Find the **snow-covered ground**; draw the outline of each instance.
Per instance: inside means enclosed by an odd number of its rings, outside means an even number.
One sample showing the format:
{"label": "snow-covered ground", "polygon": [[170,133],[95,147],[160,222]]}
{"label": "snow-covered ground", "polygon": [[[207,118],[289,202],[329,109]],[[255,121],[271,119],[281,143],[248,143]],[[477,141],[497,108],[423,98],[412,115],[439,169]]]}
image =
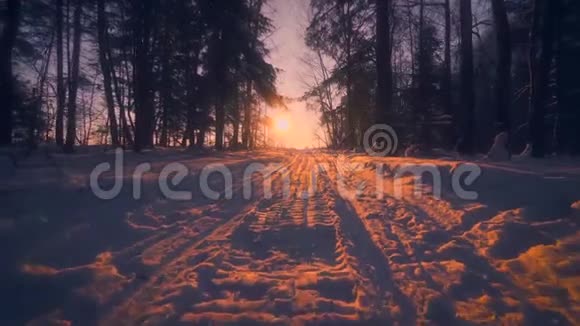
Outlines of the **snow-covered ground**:
{"label": "snow-covered ground", "polygon": [[[299,324],[379,322],[406,325],[421,323],[454,324],[459,323],[557,325],[580,324],[580,163],[574,160],[516,161],[505,163],[476,162],[482,173],[470,186],[460,179],[465,190],[477,192],[477,200],[464,200],[451,185],[463,162],[446,159],[382,158],[334,153],[285,151],[222,153],[198,153],[174,150],[156,150],[142,154],[124,153],[124,174],[115,178],[110,172],[100,179],[104,187],[111,187],[116,179],[124,183],[120,194],[110,201],[97,198],[89,185],[89,175],[97,164],[114,161],[114,152],[88,151],[71,157],[39,152],[17,163],[17,168],[0,175],[0,308],[0,325],[36,324],[111,325],[148,325],[248,323]],[[180,161],[192,172],[176,188],[193,192],[193,200],[170,200],[161,191],[157,179],[165,165]],[[217,201],[204,197],[199,186],[200,172],[209,164],[224,163],[233,174],[233,199],[225,198],[224,179],[215,173],[210,179],[211,188],[223,192]],[[245,168],[254,163],[278,163],[272,187],[274,196],[268,199],[258,173],[244,179]],[[132,172],[144,161],[152,164],[152,171],[144,175],[142,198],[133,199]],[[410,166],[435,167],[437,174],[419,180],[422,197],[416,191],[413,174],[396,174],[401,168]],[[243,197],[244,182],[255,185],[251,199]],[[441,177],[441,196],[438,195],[437,176]],[[286,180],[291,184],[286,194]]]}

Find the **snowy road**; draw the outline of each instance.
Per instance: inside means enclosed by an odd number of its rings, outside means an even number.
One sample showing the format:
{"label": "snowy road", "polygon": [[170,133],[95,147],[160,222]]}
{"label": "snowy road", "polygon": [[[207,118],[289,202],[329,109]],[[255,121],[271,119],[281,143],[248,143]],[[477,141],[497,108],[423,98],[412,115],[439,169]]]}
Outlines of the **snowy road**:
{"label": "snowy road", "polygon": [[[19,243],[23,249],[8,255],[7,280],[2,282],[2,307],[11,307],[0,320],[19,322],[33,320],[38,323],[70,321],[74,324],[129,325],[158,325],[256,322],[279,324],[359,323],[366,321],[405,325],[421,323],[458,324],[465,323],[496,324],[564,325],[580,323],[580,233],[577,225],[580,175],[577,170],[567,171],[525,166],[484,166],[483,178],[473,186],[480,192],[477,201],[460,201],[445,185],[456,164],[444,161],[429,161],[441,170],[444,185],[442,198],[393,195],[394,176],[388,173],[377,179],[376,169],[380,161],[392,170],[400,163],[414,163],[409,159],[373,159],[368,157],[299,152],[280,152],[249,156],[239,155],[216,160],[207,158],[189,159],[184,163],[195,172],[212,161],[223,161],[234,174],[234,199],[173,201],[160,197],[154,181],[145,185],[145,198],[133,203],[127,188],[119,198],[106,202],[95,199],[90,192],[66,186],[45,202],[34,204],[45,215],[45,225],[19,222],[2,230],[2,246]],[[281,164],[272,184],[273,198],[265,198],[260,176],[252,177],[255,192],[250,200],[242,199],[243,168],[253,162]],[[16,202],[25,194],[2,192],[1,203]],[[414,189],[411,181],[403,178],[402,192],[407,195]],[[30,216],[30,210],[13,208],[10,212],[20,216]],[[69,216],[66,222],[51,226],[60,213]],[[198,180],[192,175],[181,188],[192,188]],[[211,184],[216,190],[223,186],[218,177]],[[36,237],[31,244],[20,238],[32,234]],[[58,203],[68,203],[68,209],[57,209]],[[46,194],[50,186],[35,191]],[[83,168],[71,169],[82,176]],[[428,194],[433,185],[423,184]],[[287,194],[285,180],[291,181]],[[15,296],[29,302],[19,303]]]}

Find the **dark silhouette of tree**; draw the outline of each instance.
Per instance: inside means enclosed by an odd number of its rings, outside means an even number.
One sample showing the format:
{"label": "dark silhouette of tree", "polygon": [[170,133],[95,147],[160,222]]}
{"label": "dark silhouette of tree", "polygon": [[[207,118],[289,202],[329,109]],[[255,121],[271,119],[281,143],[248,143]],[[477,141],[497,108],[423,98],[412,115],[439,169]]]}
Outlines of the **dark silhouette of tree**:
{"label": "dark silhouette of tree", "polygon": [[154,103],[152,84],[152,77],[151,43],[154,9],[154,1],[147,1],[131,0],[133,31],[134,52],[135,54],[133,67],[134,79],[135,133],[135,139],[134,144],[136,152],[143,149],[153,147],[153,136],[155,125]]}
{"label": "dark silhouette of tree", "polygon": [[[9,144],[13,133],[27,137],[33,145],[37,140],[54,141],[70,153],[76,144],[129,145],[138,151],[155,146],[214,146],[218,149],[255,148],[264,142],[264,124],[268,122],[263,106],[285,106],[276,89],[277,69],[269,63],[265,39],[276,25],[263,13],[267,0],[151,0],[97,0],[80,4],[75,0],[41,0],[25,2],[6,0],[1,41],[1,95],[7,105],[2,106],[2,144]],[[528,140],[535,156],[541,157],[551,150],[561,153],[579,153],[579,72],[576,68],[580,18],[577,3],[571,0],[494,0],[487,2],[439,0],[396,1],[380,0],[312,0],[305,40],[311,54],[305,62],[312,71],[305,82],[309,86],[303,97],[309,108],[318,111],[324,132],[321,140],[334,148],[361,147],[363,133],[374,123],[387,123],[396,128],[401,144],[429,149],[457,144],[460,152],[470,154],[490,143],[496,130],[510,132],[512,151]]]}
{"label": "dark silhouette of tree", "polygon": [[445,22],[444,33],[444,76],[442,86],[444,94],[444,112],[451,118],[450,125],[446,134],[445,141],[451,144],[455,135],[455,127],[453,118],[455,114],[452,91],[452,73],[451,50],[451,31],[452,27],[451,16],[451,7],[450,0],[444,0],[444,17]]}
{"label": "dark silhouette of tree", "polygon": [[97,22],[99,51],[99,59],[103,81],[104,91],[107,108],[110,133],[111,137],[112,145],[116,146],[120,146],[119,132],[115,110],[115,106],[112,81],[112,66],[110,54],[108,30],[105,9],[105,0],[97,0]]}
{"label": "dark silhouette of tree", "polygon": [[391,49],[391,34],[390,13],[391,1],[377,0],[376,5],[376,65],[377,79],[376,106],[375,123],[392,123],[392,101],[393,83]]}
{"label": "dark silhouette of tree", "polygon": [[[545,156],[546,152],[546,129],[545,124],[546,108],[549,92],[548,85],[554,52],[555,23],[556,19],[557,8],[560,0],[544,1],[536,0],[534,4],[534,19],[530,43],[540,41],[540,47],[532,46],[531,60],[531,79],[532,89],[531,94],[530,137],[532,148],[532,156],[540,158]],[[535,34],[539,31],[539,35]]]}
{"label": "dark silhouette of tree", "polygon": [[56,111],[55,134],[55,138],[57,145],[61,146],[64,145],[64,110],[66,99],[66,90],[64,82],[64,62],[63,37],[64,33],[63,22],[63,0],[56,0],[56,15],[55,22],[57,43],[56,41],[57,63],[57,70]]}
{"label": "dark silhouette of tree", "polygon": [[434,55],[440,48],[440,42],[437,38],[435,28],[429,23],[423,23],[422,30],[419,36],[415,62],[417,63],[416,85],[415,108],[418,111],[416,115],[419,128],[418,142],[429,148],[432,146],[432,127],[431,129],[432,120],[435,115],[436,100],[438,95],[438,91],[435,86],[440,79],[437,73],[437,66]]}
{"label": "dark silhouette of tree", "polygon": [[76,0],[75,2],[73,27],[74,31],[73,36],[73,45],[71,73],[69,77],[69,97],[67,111],[67,130],[64,151],[72,154],[77,138],[77,123],[76,119],[77,103],[77,94],[79,86],[80,61],[81,53],[82,23],[83,1],[81,0]]}
{"label": "dark silhouette of tree", "polygon": [[0,39],[0,101],[2,104],[0,111],[0,145],[6,145],[11,144],[12,140],[13,124],[13,112],[16,106],[16,91],[15,82],[12,65],[13,52],[19,27],[21,2],[18,0],[6,0],[6,8],[3,13],[5,22]]}
{"label": "dark silhouette of tree", "polygon": [[471,154],[475,151],[474,134],[475,121],[474,114],[475,97],[474,90],[474,77],[472,27],[473,25],[471,1],[460,1],[460,14],[461,36],[461,84],[460,88],[462,124],[462,138],[458,147],[459,151],[465,154]]}
{"label": "dark silhouette of tree", "polygon": [[497,120],[499,124],[499,131],[511,133],[511,125],[510,108],[512,100],[511,83],[512,54],[511,39],[511,31],[505,6],[504,0],[492,0],[492,9],[495,26],[497,56],[496,79],[495,85],[497,106]]}
{"label": "dark silhouette of tree", "polygon": [[578,41],[580,38],[580,2],[571,0],[560,0],[559,5],[555,10],[558,18],[556,24],[557,44],[556,64],[557,72],[557,89],[558,107],[559,113],[557,127],[557,149],[561,152],[576,155],[580,154],[580,112],[580,108],[578,104],[580,101],[580,65],[578,65],[578,59],[580,56],[580,45]]}

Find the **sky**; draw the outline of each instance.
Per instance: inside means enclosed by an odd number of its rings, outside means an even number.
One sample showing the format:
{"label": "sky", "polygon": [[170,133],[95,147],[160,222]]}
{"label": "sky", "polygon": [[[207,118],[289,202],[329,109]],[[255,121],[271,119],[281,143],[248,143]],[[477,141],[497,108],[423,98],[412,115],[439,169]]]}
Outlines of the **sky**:
{"label": "sky", "polygon": [[[267,39],[267,43],[271,50],[269,61],[277,68],[283,70],[279,73],[277,85],[279,93],[285,97],[298,98],[304,94],[303,77],[305,68],[301,61],[307,51],[304,41],[304,31],[308,22],[306,12],[310,0],[270,0],[266,6],[265,13],[272,19],[275,29],[272,35]],[[315,134],[319,129],[319,119],[317,113],[306,110],[306,104],[298,101],[294,101],[288,104],[289,111],[285,112],[280,109],[269,109],[269,115],[276,120],[288,120],[288,130],[273,129],[271,134],[276,144],[286,147],[303,148],[317,146],[317,139]]]}

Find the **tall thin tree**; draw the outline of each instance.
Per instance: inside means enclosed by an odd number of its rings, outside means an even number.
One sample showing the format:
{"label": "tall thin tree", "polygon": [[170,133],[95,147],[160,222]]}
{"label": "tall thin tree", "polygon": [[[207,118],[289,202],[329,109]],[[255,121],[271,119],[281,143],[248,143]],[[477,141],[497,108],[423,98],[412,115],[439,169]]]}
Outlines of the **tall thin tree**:
{"label": "tall thin tree", "polygon": [[79,84],[80,64],[82,29],[82,20],[83,0],[76,0],[75,3],[73,23],[74,32],[73,37],[73,44],[71,70],[71,74],[69,77],[69,98],[67,112],[67,128],[65,144],[64,148],[65,152],[70,153],[74,152],[74,147],[76,140],[76,121],[77,95]]}
{"label": "tall thin tree", "polygon": [[511,102],[511,71],[512,59],[511,36],[510,27],[506,10],[504,0],[492,0],[492,9],[495,26],[495,31],[497,46],[496,45],[497,54],[496,81],[495,85],[497,106],[497,120],[499,124],[499,132],[511,132],[510,106]]}
{"label": "tall thin tree", "polygon": [[[534,35],[534,32],[540,31],[540,39],[541,45],[538,49],[534,46],[530,47],[536,51],[530,55],[531,65],[531,82],[532,86],[530,106],[531,111],[529,124],[530,126],[530,140],[532,148],[532,156],[539,158],[544,157],[546,152],[545,131],[545,123],[546,107],[548,99],[548,84],[550,76],[550,69],[553,61],[554,49],[556,10],[560,0],[553,0],[547,1],[535,0],[534,7],[534,31],[531,37],[532,44],[536,43],[538,35]],[[541,29],[537,27],[541,25]]]}
{"label": "tall thin tree", "polygon": [[145,148],[153,146],[153,135],[155,123],[152,83],[152,79],[150,51],[151,37],[153,18],[153,1],[148,1],[132,0],[133,18],[133,35],[135,44],[134,71],[134,82],[135,92],[134,96],[135,108],[135,150],[139,151]]}
{"label": "tall thin tree", "polygon": [[55,140],[58,146],[62,146],[64,143],[64,118],[66,90],[64,83],[64,64],[63,35],[64,31],[63,26],[63,0],[56,0],[56,37],[57,66],[56,68],[57,74],[56,109],[55,134]]}
{"label": "tall thin tree", "polygon": [[451,126],[448,128],[446,140],[447,144],[452,144],[453,140],[455,137],[455,121],[454,117],[455,113],[453,102],[452,89],[452,73],[451,50],[451,9],[450,0],[444,0],[444,7],[445,25],[444,32],[445,37],[444,44],[444,76],[442,85],[444,94],[444,111],[451,119]]}
{"label": "tall thin tree", "polygon": [[11,144],[12,140],[13,124],[13,111],[16,104],[15,85],[15,80],[13,75],[12,62],[12,55],[19,27],[20,13],[20,9],[21,5],[20,0],[7,0],[5,14],[5,23],[0,40],[0,100],[1,104],[0,113],[0,145],[6,145]]}
{"label": "tall thin tree", "polygon": [[392,102],[393,74],[390,48],[391,48],[390,10],[391,6],[390,0],[376,0],[376,54],[377,76],[376,107],[375,123],[379,124],[390,123],[394,123],[390,120],[392,117],[391,110]]}
{"label": "tall thin tree", "polygon": [[473,22],[472,13],[472,6],[470,0],[460,0],[460,7],[461,41],[461,84],[460,91],[461,95],[462,123],[462,139],[459,147],[459,151],[465,154],[471,154],[475,151],[474,136],[474,129],[475,125],[474,116],[475,97],[474,86],[473,48],[472,31]]}
{"label": "tall thin tree", "polygon": [[97,0],[97,28],[99,48],[99,58],[101,70],[103,78],[103,83],[108,116],[109,126],[112,144],[116,146],[120,145],[119,136],[119,132],[115,109],[112,82],[112,61],[111,63],[108,35],[108,30],[105,9],[105,0]]}

